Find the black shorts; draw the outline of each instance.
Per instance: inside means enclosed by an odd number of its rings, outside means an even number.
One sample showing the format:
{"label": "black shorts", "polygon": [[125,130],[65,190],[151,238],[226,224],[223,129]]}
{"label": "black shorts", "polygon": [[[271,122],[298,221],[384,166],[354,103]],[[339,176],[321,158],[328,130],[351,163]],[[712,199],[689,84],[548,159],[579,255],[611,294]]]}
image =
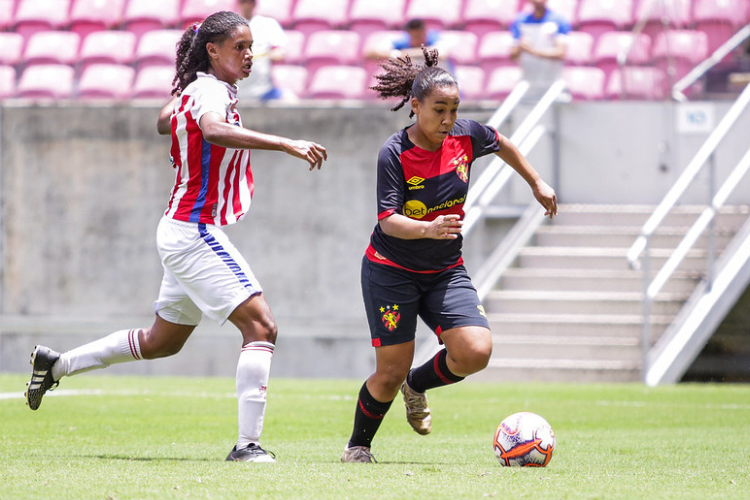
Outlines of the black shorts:
{"label": "black shorts", "polygon": [[414,273],[387,265],[374,263],[365,257],[362,262],[361,283],[365,308],[372,338],[372,345],[376,347],[405,343],[415,339],[417,323],[417,317],[421,317],[426,324],[439,338],[443,331],[466,326],[481,326],[489,329],[489,324],[475,289],[464,267],[460,266],[436,273]]}

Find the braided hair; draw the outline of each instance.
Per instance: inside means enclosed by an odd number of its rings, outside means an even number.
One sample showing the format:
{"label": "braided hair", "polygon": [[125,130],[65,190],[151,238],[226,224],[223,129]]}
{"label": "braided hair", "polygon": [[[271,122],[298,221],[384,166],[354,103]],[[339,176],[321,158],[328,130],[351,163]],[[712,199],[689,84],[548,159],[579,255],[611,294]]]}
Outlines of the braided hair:
{"label": "braided hair", "polygon": [[229,37],[236,28],[243,25],[247,27],[247,20],[233,12],[221,11],[208,16],[202,23],[196,23],[188,27],[178,42],[175,63],[176,73],[172,82],[173,86],[171,94],[176,95],[183,91],[187,86],[197,78],[197,72],[207,72],[210,66],[210,61],[206,47],[206,43],[219,43]]}
{"label": "braided hair", "polygon": [[[456,79],[447,71],[438,67],[438,49],[428,49],[423,46],[421,47],[425,60],[425,65],[414,65],[408,53],[402,57],[389,59],[380,66],[386,71],[375,76],[379,83],[369,88],[376,92],[381,99],[386,99],[392,97],[402,97],[401,101],[390,110],[395,111],[400,109],[415,96],[421,102],[435,87],[459,87]],[[410,111],[410,118],[414,116],[414,112]]]}

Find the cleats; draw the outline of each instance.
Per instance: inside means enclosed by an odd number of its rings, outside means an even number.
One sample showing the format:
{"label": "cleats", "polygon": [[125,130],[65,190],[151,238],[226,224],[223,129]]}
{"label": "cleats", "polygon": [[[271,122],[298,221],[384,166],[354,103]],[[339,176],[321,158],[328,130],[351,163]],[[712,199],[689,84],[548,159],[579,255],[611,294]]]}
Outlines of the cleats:
{"label": "cleats", "polygon": [[225,461],[237,461],[263,463],[276,463],[275,456],[272,452],[265,450],[255,443],[250,443],[248,446],[242,449],[238,450],[236,446],[231,450]]}
{"label": "cleats", "polygon": [[428,405],[428,401],[425,393],[420,393],[415,391],[410,388],[406,381],[401,385],[401,390],[406,408],[407,420],[416,433],[424,435],[431,433],[431,413]]}
{"label": "cleats", "polygon": [[36,346],[31,354],[32,375],[31,379],[27,384],[27,389],[25,393],[26,403],[32,410],[37,410],[41,403],[43,397],[48,390],[52,390],[57,387],[58,382],[53,380],[51,369],[54,364],[59,358],[60,354],[44,346]]}
{"label": "cleats", "polygon": [[354,446],[352,447],[347,447],[344,451],[341,457],[341,462],[346,463],[377,463],[377,461],[371,453],[369,447],[363,446]]}

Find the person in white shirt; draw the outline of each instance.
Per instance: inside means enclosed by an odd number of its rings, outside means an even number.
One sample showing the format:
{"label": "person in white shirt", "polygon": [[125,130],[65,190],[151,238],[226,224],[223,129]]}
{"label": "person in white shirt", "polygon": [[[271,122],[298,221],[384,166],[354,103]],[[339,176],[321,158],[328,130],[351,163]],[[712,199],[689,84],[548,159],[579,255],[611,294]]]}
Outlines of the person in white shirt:
{"label": "person in white shirt", "polygon": [[253,48],[253,64],[250,76],[239,83],[239,99],[245,102],[252,101],[263,101],[295,97],[288,95],[288,90],[282,90],[275,85],[272,76],[272,68],[273,64],[284,60],[287,37],[281,25],[273,18],[256,14],[254,12],[258,2],[254,0],[238,0],[240,14],[248,21],[254,41]]}

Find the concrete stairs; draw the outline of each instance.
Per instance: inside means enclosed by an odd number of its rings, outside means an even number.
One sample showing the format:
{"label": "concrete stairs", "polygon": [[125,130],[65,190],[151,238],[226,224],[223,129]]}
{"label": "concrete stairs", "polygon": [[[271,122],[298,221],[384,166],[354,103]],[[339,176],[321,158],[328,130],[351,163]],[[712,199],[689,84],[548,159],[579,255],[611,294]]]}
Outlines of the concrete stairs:
{"label": "concrete stairs", "polygon": [[[521,249],[514,265],[505,272],[497,286],[485,299],[485,307],[493,330],[494,352],[488,368],[474,377],[491,380],[528,381],[632,382],[642,380],[642,330],[643,272],[631,269],[625,255],[655,207],[626,205],[561,205],[558,217],[538,229],[530,245]],[[703,237],[681,265],[652,305],[651,324],[651,346],[671,322],[705,273],[707,254],[707,238]],[[652,276],[666,260],[704,207],[678,206],[670,213],[652,240]],[[717,217],[715,227],[717,255],[747,218],[748,207],[727,207]]]}

